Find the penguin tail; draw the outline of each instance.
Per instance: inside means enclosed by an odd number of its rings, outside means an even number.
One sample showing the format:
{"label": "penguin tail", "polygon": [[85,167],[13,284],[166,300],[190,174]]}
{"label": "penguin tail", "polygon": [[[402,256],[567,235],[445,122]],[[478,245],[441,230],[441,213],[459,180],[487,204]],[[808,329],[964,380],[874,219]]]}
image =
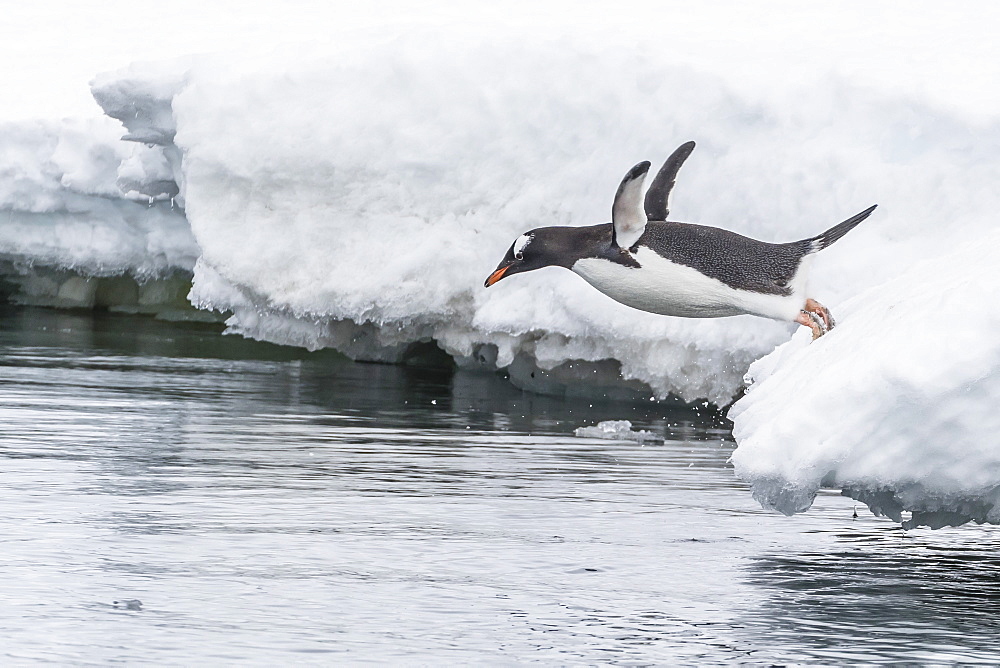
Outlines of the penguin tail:
{"label": "penguin tail", "polygon": [[867,209],[836,225],[821,234],[801,242],[805,247],[806,254],[810,254],[818,252],[831,245],[838,240],[863,221],[874,211],[877,205],[873,205]]}

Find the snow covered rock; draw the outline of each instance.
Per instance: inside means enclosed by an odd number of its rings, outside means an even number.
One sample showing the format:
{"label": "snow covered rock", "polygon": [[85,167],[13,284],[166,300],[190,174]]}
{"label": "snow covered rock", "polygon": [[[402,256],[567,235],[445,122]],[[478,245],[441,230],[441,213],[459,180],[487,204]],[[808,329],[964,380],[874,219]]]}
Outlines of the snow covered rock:
{"label": "snow covered rock", "polygon": [[805,331],[750,367],[751,389],[730,411],[738,446],[732,458],[737,475],[750,483],[755,497],[764,505],[788,514],[807,510],[820,487],[833,488],[868,505],[872,511],[902,522],[904,511],[913,515],[903,526],[946,526],[972,521],[1000,524],[1000,311],[990,303],[1000,292],[1000,277],[995,260],[1000,248],[1000,233],[993,232],[959,250],[915,264],[893,279],[870,289],[841,307],[839,327],[810,345]]}

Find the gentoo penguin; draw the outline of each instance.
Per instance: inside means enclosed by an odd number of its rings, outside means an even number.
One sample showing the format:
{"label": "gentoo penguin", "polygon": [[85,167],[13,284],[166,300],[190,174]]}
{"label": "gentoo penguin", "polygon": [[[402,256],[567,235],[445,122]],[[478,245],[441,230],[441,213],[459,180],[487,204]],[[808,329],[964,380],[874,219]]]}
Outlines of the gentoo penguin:
{"label": "gentoo penguin", "polygon": [[627,172],[616,193],[612,209],[612,223],[580,227],[545,227],[528,231],[515,240],[496,269],[485,281],[486,288],[511,275],[552,265],[571,269],[600,291],[623,304],[648,312],[673,316],[706,318],[749,314],[800,324],[811,328],[815,340],[835,326],[829,310],[807,295],[807,278],[811,256],[839,239],[871,214],[875,205],[814,237],[789,243],[767,243],[714,227],[667,221],[669,196],[679,169],[696,145],[690,141],[677,149],[666,161],[643,199],[642,186],[651,163],[643,161]]}

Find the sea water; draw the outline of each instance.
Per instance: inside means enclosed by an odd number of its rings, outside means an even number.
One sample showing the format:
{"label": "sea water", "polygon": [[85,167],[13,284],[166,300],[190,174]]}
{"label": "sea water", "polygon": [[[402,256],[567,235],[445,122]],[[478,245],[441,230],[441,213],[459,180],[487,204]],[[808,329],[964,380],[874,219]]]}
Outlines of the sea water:
{"label": "sea water", "polygon": [[[790,518],[762,511],[727,463],[734,446],[725,421],[708,408],[541,397],[517,391],[496,374],[453,371],[431,353],[407,366],[358,364],[328,352],[308,353],[221,335],[216,325],[161,322],[145,317],[4,307],[0,317],[0,656],[4,663],[192,665],[207,662],[249,665],[354,663],[585,664],[844,662],[996,662],[1000,531],[983,527],[907,531],[832,493],[822,494],[808,513]],[[576,438],[574,429],[616,418],[663,437],[662,443]]]}

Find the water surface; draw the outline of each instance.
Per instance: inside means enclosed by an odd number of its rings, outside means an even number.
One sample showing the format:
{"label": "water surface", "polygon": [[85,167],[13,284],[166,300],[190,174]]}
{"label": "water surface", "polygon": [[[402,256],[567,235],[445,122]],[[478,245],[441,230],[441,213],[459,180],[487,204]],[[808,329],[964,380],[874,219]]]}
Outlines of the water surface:
{"label": "water surface", "polygon": [[[498,376],[457,373],[447,369],[357,364],[330,353],[309,354],[222,336],[214,326],[163,323],[147,318],[4,307],[0,314],[0,657],[6,663],[190,665],[206,661],[251,665],[368,662],[496,664],[869,662],[1000,662],[996,641],[1000,611],[1000,533],[984,527],[905,531],[836,495],[823,495],[807,514],[788,518],[761,511],[726,463],[734,443],[717,415],[658,404],[601,403],[540,397],[518,392]],[[573,428],[606,419],[626,419],[666,437],[661,445],[574,438]]]}

